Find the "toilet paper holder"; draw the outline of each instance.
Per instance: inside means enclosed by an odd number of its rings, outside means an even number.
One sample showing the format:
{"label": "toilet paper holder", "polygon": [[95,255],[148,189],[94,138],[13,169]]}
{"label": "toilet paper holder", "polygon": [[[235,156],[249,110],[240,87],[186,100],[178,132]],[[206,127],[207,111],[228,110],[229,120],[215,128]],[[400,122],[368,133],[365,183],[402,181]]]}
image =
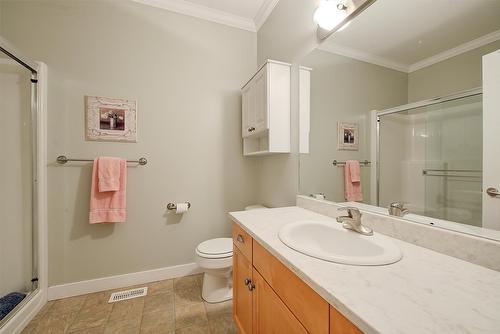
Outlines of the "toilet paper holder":
{"label": "toilet paper holder", "polygon": [[[176,210],[177,208],[177,204],[175,203],[168,203],[167,205],[167,209],[170,210]],[[191,206],[191,203],[189,202],[184,202],[187,203],[188,207],[189,210]]]}

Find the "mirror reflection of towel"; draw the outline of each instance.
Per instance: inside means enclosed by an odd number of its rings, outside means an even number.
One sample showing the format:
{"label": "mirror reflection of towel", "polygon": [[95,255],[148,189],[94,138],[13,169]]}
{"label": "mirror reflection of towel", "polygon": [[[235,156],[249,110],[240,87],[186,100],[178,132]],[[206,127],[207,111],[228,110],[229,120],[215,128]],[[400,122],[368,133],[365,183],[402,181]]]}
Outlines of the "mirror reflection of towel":
{"label": "mirror reflection of towel", "polygon": [[347,160],[344,169],[345,189],[344,193],[345,197],[345,200],[350,201],[363,201],[363,197],[362,193],[360,173],[360,166],[359,161],[353,160]]}

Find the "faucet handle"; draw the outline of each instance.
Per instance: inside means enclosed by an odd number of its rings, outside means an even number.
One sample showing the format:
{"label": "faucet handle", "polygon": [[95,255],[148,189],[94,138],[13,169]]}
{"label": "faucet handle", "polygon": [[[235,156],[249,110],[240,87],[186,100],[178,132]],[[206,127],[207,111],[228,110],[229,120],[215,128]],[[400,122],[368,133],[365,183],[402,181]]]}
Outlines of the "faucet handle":
{"label": "faucet handle", "polygon": [[347,211],[348,214],[350,218],[352,218],[356,220],[360,220],[362,215],[358,208],[354,207],[342,207],[338,208],[338,211]]}

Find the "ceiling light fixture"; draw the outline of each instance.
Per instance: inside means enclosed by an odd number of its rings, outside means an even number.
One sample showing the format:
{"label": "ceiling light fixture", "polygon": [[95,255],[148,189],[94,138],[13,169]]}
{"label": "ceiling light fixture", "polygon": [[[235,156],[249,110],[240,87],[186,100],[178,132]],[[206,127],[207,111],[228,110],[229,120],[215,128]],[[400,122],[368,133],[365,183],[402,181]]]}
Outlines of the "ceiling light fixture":
{"label": "ceiling light fixture", "polygon": [[[319,6],[316,10],[313,18],[316,23],[323,29],[328,31],[332,30],[348,16],[347,12],[348,8],[346,4],[342,1],[334,0],[321,0]],[[343,28],[348,25],[345,25]]]}

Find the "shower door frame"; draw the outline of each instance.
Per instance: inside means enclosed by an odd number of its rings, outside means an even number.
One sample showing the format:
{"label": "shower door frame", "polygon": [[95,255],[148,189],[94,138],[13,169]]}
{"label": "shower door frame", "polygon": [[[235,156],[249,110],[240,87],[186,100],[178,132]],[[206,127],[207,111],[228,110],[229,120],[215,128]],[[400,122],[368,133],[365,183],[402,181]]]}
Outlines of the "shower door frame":
{"label": "shower door frame", "polygon": [[434,105],[459,99],[480,95],[482,95],[482,87],[472,89],[444,96],[416,102],[380,111],[375,111],[376,127],[376,147],[375,152],[376,156],[374,160],[376,161],[376,205],[380,207],[380,117],[386,115],[403,112],[415,109]]}
{"label": "shower door frame", "polygon": [[47,301],[47,227],[46,210],[47,206],[46,191],[47,184],[46,175],[46,122],[47,68],[44,63],[33,61],[23,55],[9,42],[0,35],[0,51],[31,72],[31,98],[30,111],[31,115],[32,155],[32,235],[32,289],[19,305],[0,321],[0,334],[18,332],[30,321]]}

